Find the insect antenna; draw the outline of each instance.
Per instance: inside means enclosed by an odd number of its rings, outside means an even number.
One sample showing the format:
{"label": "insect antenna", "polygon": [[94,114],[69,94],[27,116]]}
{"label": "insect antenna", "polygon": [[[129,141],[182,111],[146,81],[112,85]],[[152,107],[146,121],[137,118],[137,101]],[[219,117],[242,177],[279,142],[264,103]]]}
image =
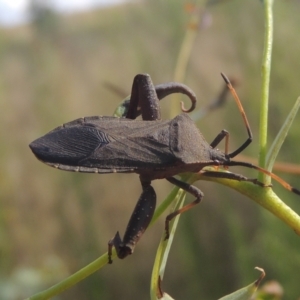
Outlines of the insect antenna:
{"label": "insect antenna", "polygon": [[[221,73],[222,76],[227,86],[234,98],[241,114],[247,130],[248,135],[248,139],[236,150],[233,152],[228,154],[229,159],[234,157],[244,150],[252,141],[253,136],[252,133],[247,117],[240,100],[236,92],[227,76],[225,74]],[[226,166],[243,166],[245,167],[254,169],[259,171],[269,176],[275,180],[279,183],[286,189],[298,195],[300,195],[300,190],[296,188],[293,187],[281,178],[275,174],[265,169],[247,162],[237,161],[229,161],[224,164]]]}
{"label": "insect antenna", "polygon": [[233,96],[235,100],[239,110],[241,114],[247,130],[248,135],[248,139],[237,149],[233,152],[228,154],[229,157],[232,158],[234,157],[244,150],[252,141],[253,136],[252,133],[247,117],[240,100],[228,77],[223,73],[221,73],[221,75],[223,78],[228,88]]}
{"label": "insect antenna", "polygon": [[298,195],[300,195],[300,190],[291,186],[290,184],[285,181],[280,177],[273,173],[265,169],[258,166],[254,165],[250,163],[239,161],[230,161],[225,163],[226,166],[241,166],[254,169],[259,171],[269,176],[275,180],[279,183],[286,189]]}

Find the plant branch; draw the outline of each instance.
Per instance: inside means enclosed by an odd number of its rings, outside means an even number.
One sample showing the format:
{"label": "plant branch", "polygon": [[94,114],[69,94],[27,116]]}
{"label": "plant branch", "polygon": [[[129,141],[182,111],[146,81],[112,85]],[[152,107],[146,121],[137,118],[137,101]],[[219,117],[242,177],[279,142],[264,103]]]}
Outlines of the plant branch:
{"label": "plant branch", "polygon": [[[212,181],[229,187],[237,191],[251,199],[261,206],[268,210],[274,215],[280,219],[287,225],[291,228],[300,236],[300,216],[281,200],[274,192],[272,188],[268,187],[262,187],[254,184],[250,182],[242,182],[229,179],[210,177],[206,176],[202,174],[198,173],[193,176],[189,181],[192,182],[199,180]],[[212,167],[211,170],[215,170]]]}
{"label": "plant branch", "polygon": [[[270,80],[271,62],[272,51],[273,37],[273,14],[272,10],[273,0],[264,0],[265,22],[264,48],[263,52],[262,67],[262,81],[261,102],[260,111],[259,146],[259,165],[264,168],[266,163],[267,147],[267,140],[268,118],[269,87]],[[259,180],[265,183],[270,183],[270,178],[262,174],[258,175]]]}

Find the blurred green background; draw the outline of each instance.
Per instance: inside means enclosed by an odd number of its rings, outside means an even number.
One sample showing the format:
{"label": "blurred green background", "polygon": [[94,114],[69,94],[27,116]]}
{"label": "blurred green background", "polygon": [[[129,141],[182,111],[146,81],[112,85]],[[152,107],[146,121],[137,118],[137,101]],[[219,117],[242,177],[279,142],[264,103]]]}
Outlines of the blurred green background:
{"label": "blurred green background", "polygon": [[[75,174],[52,169],[36,160],[28,146],[30,142],[61,124],[83,116],[98,115],[111,115],[121,98],[105,87],[105,83],[112,83],[129,95],[133,78],[138,73],[149,73],[155,84],[172,81],[178,56],[191,15],[186,9],[188,1],[147,0],[67,16],[59,15],[50,8],[32,7],[33,20],[31,24],[13,28],[0,28],[0,179],[0,299],[22,299],[48,287],[91,262],[107,250],[107,241],[119,230],[123,234],[134,206],[141,192],[138,176],[115,174],[109,175]],[[290,228],[253,202],[230,189],[212,183],[198,182],[197,186],[205,193],[204,201],[196,208],[182,215],[163,281],[163,289],[177,299],[216,299],[254,281],[259,275],[253,268],[258,265],[266,270],[268,280],[278,280],[284,289],[284,299],[298,299],[300,295],[300,239]],[[256,159],[258,155],[258,131],[264,22],[262,1],[254,0],[220,1],[207,9],[204,20],[205,26],[199,29],[189,62],[185,83],[195,91],[199,99],[198,108],[205,106],[217,95],[223,85],[220,71],[240,81],[237,90],[248,116],[254,135],[254,142],[243,153]],[[274,6],[275,30],[270,95],[269,141],[273,140],[300,93],[300,35],[300,2],[296,0],[277,1]],[[148,299],[151,272],[156,249],[164,227],[164,217],[145,233],[133,255],[124,260],[119,260],[97,272],[71,289],[61,294],[57,299]],[[246,132],[234,101],[230,100],[225,106],[199,121],[199,127],[209,142],[225,127],[231,134],[230,149],[236,149],[246,138]],[[299,117],[297,117],[277,160],[299,164]],[[282,199],[296,211],[300,213],[300,199],[275,183],[274,189]],[[172,185],[163,180],[153,183],[160,201],[172,190]],[[171,105],[179,108],[179,103],[168,99],[162,102],[163,118],[169,118]],[[294,186],[300,187],[299,176],[276,172]],[[242,169],[233,169],[254,178],[258,173]]]}

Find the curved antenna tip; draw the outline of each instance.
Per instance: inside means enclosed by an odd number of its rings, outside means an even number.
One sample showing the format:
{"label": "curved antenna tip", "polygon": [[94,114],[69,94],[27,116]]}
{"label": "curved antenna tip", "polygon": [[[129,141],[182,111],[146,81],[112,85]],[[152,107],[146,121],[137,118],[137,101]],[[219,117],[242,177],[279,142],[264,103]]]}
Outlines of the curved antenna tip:
{"label": "curved antenna tip", "polygon": [[184,103],[185,102],[181,101],[181,108],[182,112],[188,113],[194,110],[196,106],[196,102],[194,101],[192,101],[192,104],[190,108],[188,109],[185,108]]}
{"label": "curved antenna tip", "polygon": [[224,80],[226,84],[231,84],[229,79],[225,74],[221,72],[221,75]]}

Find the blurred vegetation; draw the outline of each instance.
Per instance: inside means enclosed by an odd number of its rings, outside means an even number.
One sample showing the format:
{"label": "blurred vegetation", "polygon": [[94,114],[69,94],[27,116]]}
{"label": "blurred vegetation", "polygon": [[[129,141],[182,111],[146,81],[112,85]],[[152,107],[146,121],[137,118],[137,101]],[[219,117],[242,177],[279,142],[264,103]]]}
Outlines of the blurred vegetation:
{"label": "blurred vegetation", "polygon": [[[39,163],[28,148],[30,142],[62,123],[87,115],[111,115],[121,99],[104,87],[105,82],[113,83],[129,94],[133,78],[138,73],[149,73],[155,84],[172,81],[178,54],[188,24],[189,14],[183,0],[157,1],[148,0],[67,16],[58,15],[47,6],[47,13],[39,13],[31,24],[17,28],[0,28],[0,115],[1,119],[0,136],[1,152],[0,185],[0,299],[21,299],[50,286],[93,260],[107,250],[107,242],[119,229],[122,234],[141,190],[137,175],[114,174],[102,176],[61,172]],[[285,291],[282,299],[295,299],[300,296],[298,280],[300,264],[300,238],[278,219],[239,194],[219,185],[205,182],[197,182],[205,194],[204,202],[196,208],[182,215],[163,284],[163,289],[177,299],[216,299],[252,282],[256,275],[254,267],[259,266],[265,269],[268,279],[278,280]],[[247,156],[257,157],[258,128],[260,89],[260,72],[263,38],[263,10],[261,1],[243,0],[222,1],[208,9],[205,16],[205,27],[199,30],[189,63],[185,83],[195,91],[199,100],[198,107],[205,106],[216,96],[223,85],[220,75],[221,70],[239,81],[238,92],[247,113],[254,135],[254,142],[244,151]],[[300,27],[300,4],[298,0],[274,1],[275,28],[270,97],[269,139],[271,143],[299,94],[300,42],[298,31]],[[164,226],[164,218],[146,232],[132,256],[123,261],[119,260],[60,295],[59,299],[149,299],[149,282],[156,249]],[[246,138],[242,121],[234,102],[230,101],[227,105],[207,116],[198,124],[209,142],[225,127],[231,134],[231,150],[241,144]],[[299,163],[299,126],[294,124],[278,157],[281,161]],[[280,197],[296,211],[300,213],[300,199],[275,183],[274,188]],[[153,183],[159,199],[163,199],[173,187],[163,180]],[[167,99],[162,102],[163,117],[169,117],[169,105],[180,106]],[[293,185],[300,187],[298,176],[279,173]],[[237,169],[242,173],[253,177],[256,173]]]}

